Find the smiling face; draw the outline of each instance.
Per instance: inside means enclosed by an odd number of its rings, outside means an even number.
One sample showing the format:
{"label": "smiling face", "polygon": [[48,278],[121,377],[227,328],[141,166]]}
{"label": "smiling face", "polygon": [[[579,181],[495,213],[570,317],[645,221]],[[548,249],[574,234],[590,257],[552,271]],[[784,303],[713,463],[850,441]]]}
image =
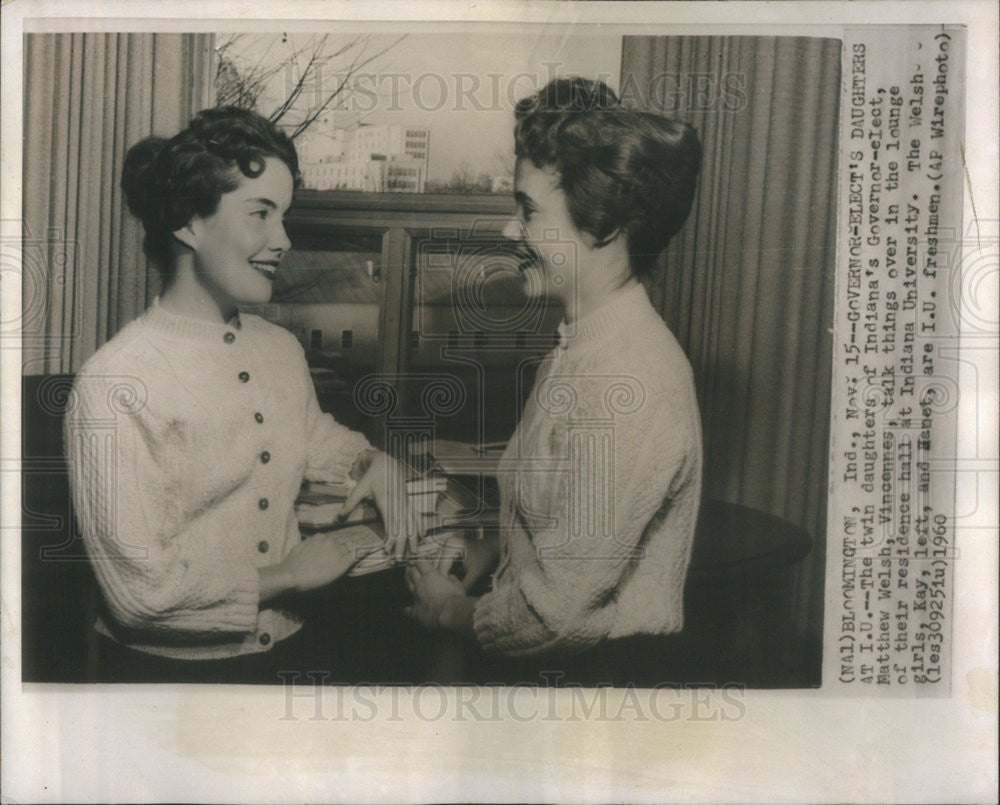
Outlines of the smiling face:
{"label": "smiling face", "polygon": [[581,256],[592,247],[584,234],[580,233],[572,223],[565,194],[559,186],[559,175],[554,167],[537,168],[529,159],[520,158],[516,161],[514,191],[517,213],[503,231],[504,236],[517,243],[517,253],[520,259],[519,269],[524,280],[524,292],[530,296],[553,296],[568,303],[578,284]]}
{"label": "smiling face", "polygon": [[292,201],[293,181],[290,171],[280,159],[267,157],[263,173],[253,179],[240,174],[237,188],[222,195],[216,211],[207,217],[197,216],[174,235],[190,248],[194,281],[216,306],[223,319],[228,319],[241,306],[263,304],[271,299],[274,278],[282,255],[291,247],[285,232],[283,218]]}

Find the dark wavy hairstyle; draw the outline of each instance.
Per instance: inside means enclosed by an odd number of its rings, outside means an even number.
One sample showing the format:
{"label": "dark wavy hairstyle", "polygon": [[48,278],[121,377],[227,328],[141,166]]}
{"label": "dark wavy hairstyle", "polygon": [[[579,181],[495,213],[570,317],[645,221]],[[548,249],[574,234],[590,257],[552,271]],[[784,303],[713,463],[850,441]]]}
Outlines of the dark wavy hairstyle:
{"label": "dark wavy hairstyle", "polygon": [[640,277],[654,270],[659,253],[680,229],[691,209],[701,162],[701,145],[695,130],[687,124],[658,115],[622,108],[614,92],[602,82],[579,78],[556,78],[535,94],[521,100],[515,108],[515,155],[529,160],[538,168],[555,167],[575,228],[593,236],[600,247],[623,233],[626,238],[633,273]]}
{"label": "dark wavy hairstyle", "polygon": [[191,121],[188,127],[170,139],[153,136],[145,139],[130,148],[125,158],[121,183],[129,210],[142,222],[145,233],[143,246],[146,254],[155,264],[165,279],[172,275],[172,233],[189,223],[195,215],[205,217],[215,213],[222,195],[236,189],[242,176],[254,179],[264,171],[266,157],[277,157],[287,166],[297,185],[299,181],[297,153],[289,137],[261,115],[243,108],[224,106],[201,111]]}

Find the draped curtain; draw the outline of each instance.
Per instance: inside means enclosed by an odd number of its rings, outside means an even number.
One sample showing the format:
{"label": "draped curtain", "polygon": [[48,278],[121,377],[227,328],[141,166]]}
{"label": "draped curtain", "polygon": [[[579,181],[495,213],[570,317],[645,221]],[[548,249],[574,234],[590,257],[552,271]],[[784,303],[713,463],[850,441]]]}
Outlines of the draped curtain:
{"label": "draped curtain", "polygon": [[784,37],[624,37],[621,90],[624,101],[686,121],[698,130],[704,146],[704,160],[697,198],[689,220],[661,258],[663,264],[648,287],[651,298],[687,352],[695,372],[704,427],[706,495],[764,510],[805,527],[814,539],[814,550],[797,572],[795,627],[799,639],[819,640],[822,621],[834,263],[840,55],[840,40]]}
{"label": "draped curtain", "polygon": [[124,156],[129,146],[151,134],[172,135],[212,99],[213,36],[198,34],[30,34],[25,37],[22,332],[24,374],[75,372],[89,355],[144,309],[158,289],[158,277],[143,255],[141,226],[127,213],[119,184]]}

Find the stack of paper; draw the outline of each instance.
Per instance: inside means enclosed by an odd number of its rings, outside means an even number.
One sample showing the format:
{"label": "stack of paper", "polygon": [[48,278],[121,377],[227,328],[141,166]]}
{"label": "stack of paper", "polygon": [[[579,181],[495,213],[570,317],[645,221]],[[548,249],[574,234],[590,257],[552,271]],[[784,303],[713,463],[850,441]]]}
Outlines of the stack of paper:
{"label": "stack of paper", "polygon": [[306,533],[318,530],[330,530],[337,527],[344,527],[360,523],[371,524],[381,523],[379,514],[373,503],[367,500],[363,501],[342,521],[338,520],[343,508],[344,503],[353,487],[354,483],[312,483],[303,489],[296,500],[295,509],[300,526]]}
{"label": "stack of paper", "polygon": [[[400,562],[404,564],[420,560],[427,560],[448,567],[455,561],[462,558],[463,552],[461,548],[447,542],[446,537],[453,536],[449,534],[437,537],[428,535],[422,539],[415,554],[408,553],[402,560],[398,560],[383,549],[381,539],[378,546],[369,548],[372,543],[366,543],[363,535],[352,534],[347,537],[351,545],[359,554],[365,556],[348,572],[349,576],[359,576],[392,568]],[[357,529],[348,529],[344,531],[354,531]],[[364,525],[357,528],[366,528]]]}
{"label": "stack of paper", "polygon": [[483,475],[492,477],[496,476],[500,458],[506,446],[506,442],[499,442],[484,444],[474,444],[456,441],[439,439],[433,442],[416,444],[411,448],[410,458],[415,466],[423,466],[435,472],[450,475]]}
{"label": "stack of paper", "polygon": [[422,516],[430,516],[434,514],[442,495],[447,489],[447,479],[440,476],[430,476],[407,481],[407,491],[410,504],[415,507]]}
{"label": "stack of paper", "polygon": [[[339,519],[345,501],[354,484],[312,483],[301,492],[296,502],[296,512],[303,534],[337,531],[337,537],[345,542],[360,560],[349,573],[352,577],[392,568],[398,561],[384,550],[385,532],[381,518],[372,501],[364,501],[343,520]],[[409,498],[423,520],[426,533],[415,554],[408,554],[404,562],[419,559],[443,562],[447,565],[461,557],[461,550],[447,544],[448,539],[459,534],[471,533],[481,524],[476,515],[484,512],[467,493],[451,494],[446,477],[430,476],[406,482]]]}

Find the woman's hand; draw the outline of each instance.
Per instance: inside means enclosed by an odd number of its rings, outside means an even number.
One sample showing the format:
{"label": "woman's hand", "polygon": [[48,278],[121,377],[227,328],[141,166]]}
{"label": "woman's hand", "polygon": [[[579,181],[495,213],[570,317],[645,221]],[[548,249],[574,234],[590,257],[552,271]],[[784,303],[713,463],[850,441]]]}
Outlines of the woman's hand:
{"label": "woman's hand", "polygon": [[446,575],[431,562],[422,560],[416,562],[408,567],[405,574],[407,588],[414,597],[414,604],[405,609],[405,613],[429,628],[441,628],[464,633],[472,633],[472,612],[474,605],[474,599],[469,598],[461,581],[452,575]]}
{"label": "woman's hand", "polygon": [[425,530],[415,509],[410,503],[406,485],[408,471],[399,461],[380,451],[370,451],[359,462],[361,475],[356,485],[346,499],[340,515],[341,519],[345,519],[364,498],[372,497],[382,516],[386,532],[385,550],[400,559],[408,547],[411,553],[416,551],[418,540]]}
{"label": "woman's hand", "polygon": [[442,556],[459,552],[465,571],[461,581],[463,586],[466,591],[470,590],[481,578],[494,570],[499,560],[500,554],[499,536],[494,530],[486,533],[481,537],[470,536],[452,537],[443,544],[441,552]]}
{"label": "woman's hand", "polygon": [[303,592],[323,587],[342,576],[364,556],[334,532],[326,534],[319,534],[303,539],[279,564],[259,569],[261,602],[288,591]]}

